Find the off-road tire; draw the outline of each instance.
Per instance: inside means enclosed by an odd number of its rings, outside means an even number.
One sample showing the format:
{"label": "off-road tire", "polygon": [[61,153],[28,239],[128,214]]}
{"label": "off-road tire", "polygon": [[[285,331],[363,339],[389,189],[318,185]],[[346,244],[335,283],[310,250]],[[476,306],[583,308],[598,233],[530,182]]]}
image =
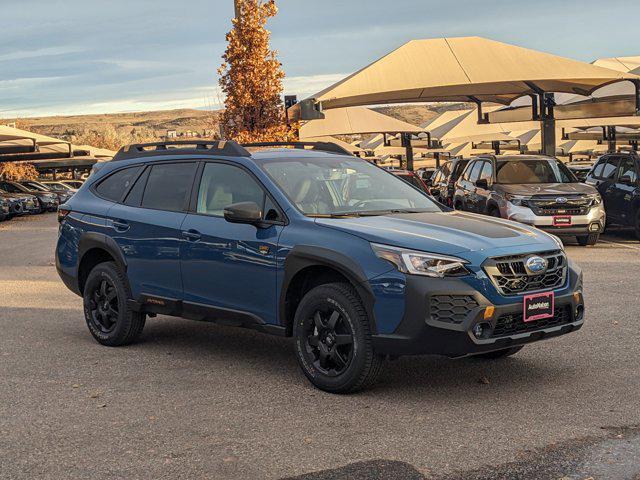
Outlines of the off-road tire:
{"label": "off-road tire", "polygon": [[599,233],[592,233],[588,235],[578,236],[576,237],[577,241],[580,246],[592,246],[596,245],[599,239],[600,235]]}
{"label": "off-road tire", "polygon": [[[297,360],[306,377],[319,389],[332,393],[352,393],[366,388],[373,384],[380,373],[384,360],[383,356],[376,354],[373,349],[371,338],[371,324],[362,302],[353,287],[346,283],[331,283],[318,286],[309,291],[299,303],[294,319],[293,332]],[[321,363],[315,362],[313,358],[319,345],[312,346],[312,337],[316,340],[320,333],[314,336],[312,332],[316,324],[314,320],[316,312],[331,310],[338,313],[342,328],[350,330],[352,341],[350,353],[350,359],[342,372],[331,375],[322,371]]]}
{"label": "off-road tire", "polygon": [[[145,314],[134,312],[130,307],[127,300],[131,297],[131,291],[125,275],[121,268],[114,262],[106,262],[97,265],[89,274],[83,290],[84,312],[87,325],[93,337],[101,344],[107,346],[120,346],[129,344],[138,339],[144,327],[146,318]],[[95,309],[95,292],[101,288],[104,282],[113,287],[111,291],[115,292],[116,298],[112,300],[113,310],[117,310],[112,330],[108,331],[101,330],[92,313]]]}
{"label": "off-road tire", "polygon": [[504,358],[515,354],[522,350],[523,346],[517,346],[515,347],[511,347],[506,349],[498,350],[481,354],[475,355],[474,358],[486,359],[490,360]]}

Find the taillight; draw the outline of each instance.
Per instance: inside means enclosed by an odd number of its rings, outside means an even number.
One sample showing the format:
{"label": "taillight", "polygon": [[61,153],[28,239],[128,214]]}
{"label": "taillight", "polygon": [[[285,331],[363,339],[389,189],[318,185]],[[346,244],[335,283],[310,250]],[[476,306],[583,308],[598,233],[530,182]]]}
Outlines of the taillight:
{"label": "taillight", "polygon": [[72,210],[60,208],[58,210],[58,216],[57,218],[59,223],[61,223],[68,215],[71,211]]}

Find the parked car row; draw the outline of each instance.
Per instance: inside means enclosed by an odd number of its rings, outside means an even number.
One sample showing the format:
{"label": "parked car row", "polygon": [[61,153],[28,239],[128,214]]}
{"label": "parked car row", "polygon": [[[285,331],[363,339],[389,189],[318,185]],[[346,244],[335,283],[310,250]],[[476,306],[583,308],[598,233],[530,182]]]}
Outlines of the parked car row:
{"label": "parked car row", "polygon": [[607,225],[614,224],[635,228],[636,234],[640,240],[640,158],[634,152],[603,155],[584,176],[584,183],[580,181],[568,166],[554,158],[542,156],[506,155],[501,156],[485,155],[470,159],[457,159],[447,162],[436,171],[430,183],[430,193],[440,202],[456,209],[513,220],[536,227],[561,237],[575,236],[580,245],[595,245]]}
{"label": "parked car row", "polygon": [[68,201],[77,190],[75,180],[51,181],[44,180],[40,181],[27,180],[18,182],[19,181],[0,180],[0,221],[8,220],[16,216],[56,211],[59,205]]}

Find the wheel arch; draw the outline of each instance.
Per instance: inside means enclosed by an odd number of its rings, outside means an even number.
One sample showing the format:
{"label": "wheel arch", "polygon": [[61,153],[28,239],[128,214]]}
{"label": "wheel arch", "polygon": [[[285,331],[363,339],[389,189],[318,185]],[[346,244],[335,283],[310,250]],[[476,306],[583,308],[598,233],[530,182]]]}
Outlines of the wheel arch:
{"label": "wheel arch", "polygon": [[127,269],[126,260],[115,240],[103,234],[90,232],[83,235],[79,241],[78,254],[78,263],[77,274],[78,290],[82,295],[86,280],[91,270],[98,264],[109,261],[114,261],[125,273]]}
{"label": "wheel arch", "polygon": [[287,336],[292,334],[293,321],[298,304],[306,292],[315,287],[323,284],[342,281],[351,285],[356,291],[361,300],[370,320],[372,333],[377,333],[374,311],[375,296],[361,267],[353,260],[345,255],[330,249],[314,246],[299,245],[294,247],[286,258],[284,268],[284,276],[279,301],[279,316],[280,324],[285,327]]}

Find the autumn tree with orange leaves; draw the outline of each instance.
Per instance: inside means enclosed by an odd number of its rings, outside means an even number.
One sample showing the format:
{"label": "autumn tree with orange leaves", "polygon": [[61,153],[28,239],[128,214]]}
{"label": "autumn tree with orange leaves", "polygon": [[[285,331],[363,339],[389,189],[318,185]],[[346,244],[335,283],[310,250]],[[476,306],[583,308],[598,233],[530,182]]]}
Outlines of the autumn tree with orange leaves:
{"label": "autumn tree with orange leaves", "polygon": [[218,72],[221,76],[219,83],[225,96],[225,110],[222,116],[222,121],[225,137],[239,142],[284,141],[293,139],[294,131],[286,125],[282,98],[284,73],[276,52],[269,47],[270,33],[265,27],[268,19],[277,15],[277,8],[274,0],[236,0],[237,17],[233,21],[233,27],[226,37],[228,45]]}

